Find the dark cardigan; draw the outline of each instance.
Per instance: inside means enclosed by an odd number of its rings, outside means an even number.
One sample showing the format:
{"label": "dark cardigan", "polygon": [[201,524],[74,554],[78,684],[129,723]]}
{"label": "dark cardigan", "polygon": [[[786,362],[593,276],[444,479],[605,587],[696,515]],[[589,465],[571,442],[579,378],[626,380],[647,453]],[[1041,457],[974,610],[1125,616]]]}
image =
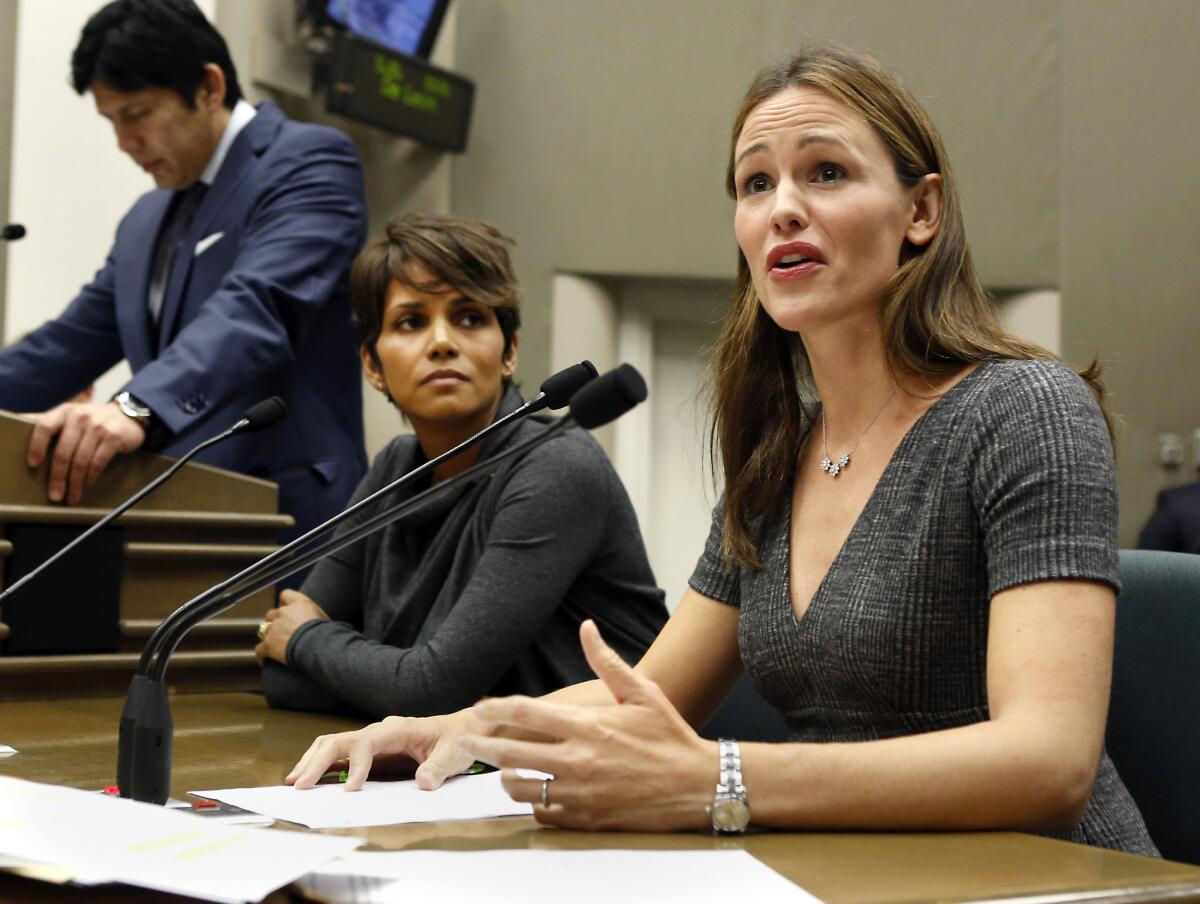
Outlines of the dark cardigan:
{"label": "dark cardigan", "polygon": [[[467,706],[486,695],[540,694],[593,677],[580,648],[577,628],[584,619],[594,618],[606,640],[630,663],[638,660],[667,618],[663,593],[656,587],[630,501],[608,458],[588,433],[573,428],[455,494],[406,517],[318,563],[301,589],[329,614],[331,621],[310,621],[295,631],[286,651],[289,667],[268,660],[263,675],[266,698],[273,707],[318,711],[358,711],[375,717],[445,713]],[[425,461],[415,437],[405,436],[394,439],[378,456],[354,495],[356,502]],[[546,431],[554,420],[535,416],[503,429],[485,443],[481,460]],[[498,417],[521,405],[520,395],[510,388],[502,401]],[[394,494],[386,505],[426,488],[428,483]]]}

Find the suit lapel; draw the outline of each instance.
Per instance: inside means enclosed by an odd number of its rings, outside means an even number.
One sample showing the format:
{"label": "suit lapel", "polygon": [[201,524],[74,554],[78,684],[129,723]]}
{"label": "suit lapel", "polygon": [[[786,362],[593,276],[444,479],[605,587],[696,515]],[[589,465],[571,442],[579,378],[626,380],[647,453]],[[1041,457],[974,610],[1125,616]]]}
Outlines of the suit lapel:
{"label": "suit lapel", "polygon": [[240,186],[252,170],[257,159],[273,140],[283,120],[282,114],[274,104],[266,102],[259,107],[256,115],[245,127],[232,144],[212,184],[197,207],[180,249],[173,262],[160,316],[158,332],[158,349],[160,353],[172,341],[196,256],[195,251],[197,243],[212,232],[220,214],[229,207],[229,201],[236,196]]}
{"label": "suit lapel", "polygon": [[138,237],[139,241],[122,243],[117,255],[117,279],[116,314],[124,350],[132,369],[136,371],[155,357],[155,336],[148,309],[148,296],[158,238],[173,195],[171,191],[159,190],[150,193],[141,207],[142,224],[130,231]]}

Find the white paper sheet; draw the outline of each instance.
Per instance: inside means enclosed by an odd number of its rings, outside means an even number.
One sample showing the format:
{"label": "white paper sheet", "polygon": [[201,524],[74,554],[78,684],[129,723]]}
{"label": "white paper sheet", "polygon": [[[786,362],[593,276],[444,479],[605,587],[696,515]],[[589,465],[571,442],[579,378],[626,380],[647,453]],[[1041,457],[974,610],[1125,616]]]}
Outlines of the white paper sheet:
{"label": "white paper sheet", "polygon": [[254,901],[361,844],[359,839],[209,824],[198,818],[161,807],[90,792],[0,777],[0,856],[60,865],[69,869],[80,883],[91,884],[114,881],[221,902]]}
{"label": "white paper sheet", "polygon": [[195,791],[191,794],[225,802],[244,809],[313,828],[345,828],[532,814],[532,805],[513,801],[501,787],[499,771],[481,775],[467,775],[451,778],[437,792],[419,790],[414,780],[387,782],[366,782],[360,792],[347,792],[341,784],[322,785],[302,791],[286,786]]}
{"label": "white paper sheet", "polygon": [[597,904],[682,901],[695,902],[768,901],[772,904],[821,904],[818,899],[743,851],[649,851],[603,850],[581,851],[500,850],[467,852],[413,851],[382,853],[352,853],[301,879],[298,885],[310,895],[332,903],[345,901],[413,904],[422,901],[518,901],[522,904]]}

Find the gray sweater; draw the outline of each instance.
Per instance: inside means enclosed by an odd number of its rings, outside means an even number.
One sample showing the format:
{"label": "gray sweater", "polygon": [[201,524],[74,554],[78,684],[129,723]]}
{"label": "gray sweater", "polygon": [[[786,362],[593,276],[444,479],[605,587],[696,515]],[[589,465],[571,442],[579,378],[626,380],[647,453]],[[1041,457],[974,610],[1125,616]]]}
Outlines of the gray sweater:
{"label": "gray sweater", "polygon": [[[929,409],[904,438],[802,618],[796,621],[788,588],[790,492],[760,528],[761,570],[725,570],[720,550],[722,514],[719,507],[706,548],[690,583],[704,595],[739,607],[739,645],[743,663],[762,695],[786,717],[794,740],[812,742],[862,741],[935,731],[987,720],[986,655],[990,599],[1005,588],[1040,580],[1085,579],[1119,586],[1116,540],[1117,498],[1111,445],[1099,407],[1080,377],[1059,362],[999,361],[982,364]],[[1156,853],[1140,815],[1107,754],[1102,754],[1093,794],[1080,825],[1064,838],[1144,854]]]}
{"label": "gray sweater", "polygon": [[[540,694],[593,677],[579,646],[578,625],[593,617],[606,640],[630,663],[641,657],[667,618],[663,592],[656,587],[630,501],[608,458],[588,433],[574,428],[446,499],[430,504],[318,563],[302,588],[332,619],[305,623],[295,632],[286,649],[289,668],[268,660],[263,675],[265,695],[271,706],[314,711],[354,710],[374,716],[443,714],[467,706],[486,695]],[[353,498],[362,499],[424,461],[415,437],[397,437],[377,457]],[[505,428],[485,442],[482,459],[545,431],[551,421],[535,416]],[[502,400],[500,416],[516,408],[522,400],[513,389]],[[428,483],[390,496],[392,502],[428,487]]]}

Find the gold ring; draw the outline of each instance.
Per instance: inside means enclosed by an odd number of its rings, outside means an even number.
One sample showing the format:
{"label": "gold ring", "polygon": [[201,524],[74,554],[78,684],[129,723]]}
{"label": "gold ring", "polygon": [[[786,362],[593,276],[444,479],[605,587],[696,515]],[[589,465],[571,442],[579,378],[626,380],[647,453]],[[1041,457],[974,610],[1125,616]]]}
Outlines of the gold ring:
{"label": "gold ring", "polygon": [[544,808],[548,808],[550,805],[549,794],[549,790],[551,779],[545,779],[542,781],[541,794],[541,804]]}
{"label": "gold ring", "polygon": [[261,621],[257,630],[257,636],[260,641],[264,639],[266,632],[270,625],[269,621]]}

